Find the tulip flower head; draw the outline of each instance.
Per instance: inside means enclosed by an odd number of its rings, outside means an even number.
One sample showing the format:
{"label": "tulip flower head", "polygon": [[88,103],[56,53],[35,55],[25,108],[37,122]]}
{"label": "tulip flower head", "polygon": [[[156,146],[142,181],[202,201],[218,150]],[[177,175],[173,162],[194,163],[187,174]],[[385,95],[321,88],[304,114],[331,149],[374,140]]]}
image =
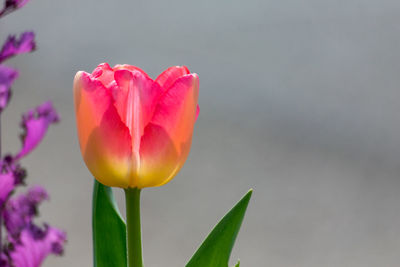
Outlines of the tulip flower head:
{"label": "tulip flower head", "polygon": [[82,156],[88,168],[97,180],[104,185],[125,188],[141,188],[163,185],[172,179],[182,167],[189,153],[194,125],[199,112],[198,104],[199,82],[197,74],[190,73],[187,68],[178,66],[169,68],[153,80],[142,70],[134,66],[128,65],[116,65],[113,69],[106,63],[99,65],[91,74],[81,71],[76,74],[74,82],[74,95],[78,134]]}

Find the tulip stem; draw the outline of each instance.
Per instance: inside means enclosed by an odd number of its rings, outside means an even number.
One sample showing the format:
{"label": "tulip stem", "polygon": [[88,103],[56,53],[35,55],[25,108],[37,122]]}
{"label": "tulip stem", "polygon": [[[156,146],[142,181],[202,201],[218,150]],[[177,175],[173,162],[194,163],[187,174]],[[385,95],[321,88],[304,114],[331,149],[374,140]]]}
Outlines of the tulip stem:
{"label": "tulip stem", "polygon": [[127,247],[128,263],[128,267],[143,267],[142,251],[141,236],[140,208],[140,196],[141,190],[137,188],[129,188],[125,190],[126,209],[127,227]]}

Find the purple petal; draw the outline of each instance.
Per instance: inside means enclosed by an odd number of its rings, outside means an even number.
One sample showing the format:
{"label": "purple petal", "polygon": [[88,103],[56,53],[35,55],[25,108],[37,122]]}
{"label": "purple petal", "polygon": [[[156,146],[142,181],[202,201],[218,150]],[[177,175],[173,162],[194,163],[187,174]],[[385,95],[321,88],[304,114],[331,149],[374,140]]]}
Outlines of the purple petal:
{"label": "purple petal", "polygon": [[27,112],[23,115],[21,126],[23,127],[24,131],[22,135],[23,147],[15,159],[18,159],[24,156],[30,152],[38,145],[45,135],[50,124],[55,123],[59,121],[59,117],[57,113],[50,102],[48,101],[39,106],[35,109]]}
{"label": "purple petal", "polygon": [[4,251],[2,254],[1,252],[0,259],[0,267],[11,267],[12,265],[10,264],[10,260],[8,256]]}
{"label": "purple petal", "polygon": [[3,205],[10,194],[13,190],[15,186],[14,180],[15,180],[12,172],[7,172],[9,173],[0,174],[0,205]]}
{"label": "purple petal", "polygon": [[8,103],[11,96],[11,86],[14,81],[18,76],[18,74],[17,70],[11,68],[0,64],[0,113],[6,107]]}
{"label": "purple petal", "polygon": [[30,0],[9,0],[10,2],[14,2],[18,8],[20,8],[27,4],[29,1]]}
{"label": "purple petal", "polygon": [[37,205],[41,203],[42,201],[50,199],[49,198],[49,196],[47,192],[43,187],[39,186],[34,186],[30,188],[26,196],[29,202],[35,204],[33,205]]}
{"label": "purple petal", "polygon": [[13,11],[14,11],[19,8],[23,7],[29,0],[6,0],[3,8],[0,12],[0,17],[5,15]]}
{"label": "purple petal", "polygon": [[21,168],[18,164],[16,164],[12,161],[11,157],[6,157],[4,160],[0,161],[0,207],[2,207],[12,191],[14,190],[15,186],[22,183],[24,178],[25,178],[26,174],[25,170]]}
{"label": "purple petal", "polygon": [[22,194],[17,197],[10,198],[6,204],[3,213],[4,223],[9,235],[9,240],[18,240],[22,231],[27,227],[32,224],[33,218],[37,213],[37,206],[44,200],[48,200],[48,195],[44,188],[37,186],[29,189],[26,194]]}
{"label": "purple petal", "polygon": [[[0,12],[0,17],[7,15],[7,14],[12,12],[18,9],[19,8],[23,7],[27,2],[28,4],[29,0],[6,0],[3,8]],[[1,264],[0,266],[1,267]]]}
{"label": "purple petal", "polygon": [[61,255],[63,251],[63,247],[66,241],[66,234],[58,229],[51,227],[47,226],[43,229],[33,225],[23,230],[21,234],[20,240],[9,253],[12,262],[15,266],[28,267],[36,267],[40,266],[47,256],[51,254]]}
{"label": "purple petal", "polygon": [[16,55],[30,52],[35,49],[36,45],[34,40],[34,36],[35,37],[33,32],[25,32],[20,36],[19,40],[17,39],[15,35],[13,35],[9,36],[2,49],[0,52],[0,63],[5,60]]}
{"label": "purple petal", "polygon": [[63,231],[45,224],[44,227],[38,227],[33,222],[33,218],[37,213],[37,206],[44,200],[48,199],[48,195],[44,188],[37,186],[29,189],[27,193],[9,199],[4,208],[3,216],[5,225],[7,230],[7,239],[9,244],[3,247],[3,252],[0,256],[0,267],[39,267],[49,254],[61,255],[66,241],[66,235]]}

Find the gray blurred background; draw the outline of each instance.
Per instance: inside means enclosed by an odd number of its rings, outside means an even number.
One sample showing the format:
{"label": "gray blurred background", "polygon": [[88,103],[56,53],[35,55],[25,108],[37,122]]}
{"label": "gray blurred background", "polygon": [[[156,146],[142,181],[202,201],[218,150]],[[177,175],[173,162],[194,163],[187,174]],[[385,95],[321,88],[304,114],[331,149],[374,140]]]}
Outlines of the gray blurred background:
{"label": "gray blurred background", "polygon": [[[143,194],[143,218],[144,259],[147,267],[183,266],[214,225],[250,187],[254,188],[253,197],[231,258],[231,265],[240,257],[243,267],[273,266],[302,267],[341,266],[399,266],[400,258],[400,90],[400,2],[387,0],[294,0],[204,1],[120,0],[109,1],[91,0],[32,0],[26,7],[0,21],[0,38],[4,41],[8,33],[19,33],[28,29],[36,31],[38,50],[31,54],[20,56],[6,63],[19,69],[22,73],[13,88],[14,96],[3,118],[3,147],[10,152],[19,150],[18,125],[21,112],[50,98],[62,116],[61,123],[51,128],[42,145],[22,162],[29,170],[28,184],[44,184],[51,194],[51,200],[41,207],[42,219],[68,231],[68,244],[63,258],[50,257],[43,266],[92,266],[91,223],[91,201],[92,179],[81,158],[77,141],[71,88],[74,75],[78,70],[92,71],[100,62],[125,63],[139,66],[154,77],[171,65],[186,65],[200,76],[200,116],[196,126],[191,153],[184,168],[172,182],[163,187],[146,189]],[[122,193],[117,189],[117,198],[122,203]]]}

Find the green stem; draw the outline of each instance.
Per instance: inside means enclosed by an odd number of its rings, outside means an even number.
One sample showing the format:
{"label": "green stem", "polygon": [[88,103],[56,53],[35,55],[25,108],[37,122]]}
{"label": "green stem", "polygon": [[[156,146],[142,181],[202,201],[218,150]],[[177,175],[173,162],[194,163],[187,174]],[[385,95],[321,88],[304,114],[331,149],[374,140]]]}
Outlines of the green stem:
{"label": "green stem", "polygon": [[127,227],[127,247],[128,263],[128,267],[143,267],[141,235],[140,210],[140,196],[141,190],[137,188],[129,188],[125,190],[126,207]]}

